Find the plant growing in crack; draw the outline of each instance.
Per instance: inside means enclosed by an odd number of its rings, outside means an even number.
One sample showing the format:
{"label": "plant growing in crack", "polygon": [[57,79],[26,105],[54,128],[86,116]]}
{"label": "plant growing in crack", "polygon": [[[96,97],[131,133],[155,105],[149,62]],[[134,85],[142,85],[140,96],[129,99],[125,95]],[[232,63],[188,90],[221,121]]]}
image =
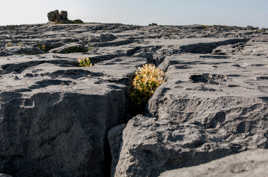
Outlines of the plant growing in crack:
{"label": "plant growing in crack", "polygon": [[78,58],[78,65],[81,67],[89,67],[93,66],[93,64],[90,58],[91,57],[85,57],[83,58]]}
{"label": "plant growing in crack", "polygon": [[46,50],[47,52],[47,46],[44,44],[38,44],[37,47],[41,50],[45,52]]}
{"label": "plant growing in crack", "polygon": [[138,69],[135,73],[134,79],[132,80],[130,92],[130,96],[131,102],[138,105],[142,105],[143,106],[147,104],[147,102],[154,93],[157,88],[164,82],[164,73],[162,70],[151,64],[145,64],[145,65],[139,68]]}

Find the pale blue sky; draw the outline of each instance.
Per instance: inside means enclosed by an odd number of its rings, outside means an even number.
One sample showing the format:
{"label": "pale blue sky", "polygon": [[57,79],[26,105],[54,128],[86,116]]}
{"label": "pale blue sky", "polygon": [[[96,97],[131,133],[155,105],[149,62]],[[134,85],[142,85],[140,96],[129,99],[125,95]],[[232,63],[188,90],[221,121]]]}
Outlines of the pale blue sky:
{"label": "pale blue sky", "polygon": [[21,24],[44,23],[48,21],[46,15],[48,11],[56,9],[64,10],[68,10],[71,19],[80,18],[85,21],[92,22],[117,22],[122,23],[146,25],[153,22],[160,24],[180,25],[187,24],[206,24],[210,25],[214,24],[231,25],[236,25],[243,26],[250,25],[262,27],[268,27],[268,0],[3,0],[0,7],[0,25],[13,24]]}

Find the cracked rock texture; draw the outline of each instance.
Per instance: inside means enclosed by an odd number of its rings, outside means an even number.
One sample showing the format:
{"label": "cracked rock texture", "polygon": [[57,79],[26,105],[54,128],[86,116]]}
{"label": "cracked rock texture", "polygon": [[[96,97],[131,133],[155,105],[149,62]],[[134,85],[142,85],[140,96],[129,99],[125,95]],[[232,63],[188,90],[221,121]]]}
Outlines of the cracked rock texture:
{"label": "cracked rock texture", "polygon": [[[46,24],[11,26],[0,26],[0,173],[12,175],[14,177],[104,177],[112,176],[121,177],[157,177],[175,169],[201,165],[243,151],[268,148],[268,51],[268,29],[259,30],[252,28],[195,25],[185,26],[140,26],[117,24],[72,24],[64,25]],[[147,63],[155,64],[166,72],[166,82],[158,88],[148,104],[145,115],[129,116],[128,91],[130,79],[137,68]],[[78,67],[77,58],[90,57],[94,65],[90,67]],[[256,169],[262,169],[261,163],[255,163]],[[259,170],[265,177],[265,170]],[[248,171],[251,176],[256,171]],[[258,156],[264,151],[255,152]]]}
{"label": "cracked rock texture", "polygon": [[177,170],[172,170],[164,173],[159,176],[162,177],[176,177],[180,176],[187,177],[231,177],[229,176],[236,177],[248,177],[252,176],[261,177],[267,177],[268,156],[268,150],[256,150],[254,151],[250,151],[231,156],[202,165],[194,167],[184,168]]}
{"label": "cracked rock texture", "polygon": [[148,176],[152,177],[157,176],[162,172],[170,169],[193,166],[208,162],[232,154],[237,153],[251,149],[264,148],[268,148],[268,108],[267,99],[268,94],[267,90],[268,82],[266,78],[268,74],[267,66],[268,62],[267,57],[245,56],[238,55],[225,57],[223,58],[211,55],[202,55],[182,54],[169,57],[159,66],[166,70],[166,81],[156,92],[150,100],[148,106],[148,111],[150,116],[138,116],[129,121],[123,132],[123,138],[122,149],[116,171],[115,176]]}
{"label": "cracked rock texture", "polygon": [[[10,60],[0,60],[2,68],[0,84],[1,86],[0,101],[1,105],[0,118],[0,140],[1,144],[0,151],[0,168],[7,172],[15,172],[21,176],[49,176],[52,174],[58,176],[103,176],[105,157],[104,151],[106,144],[105,140],[107,130],[118,124],[124,120],[127,101],[126,98],[126,86],[123,79],[128,79],[128,75],[135,71],[135,67],[145,63],[142,58],[135,57],[131,58],[124,57],[108,60],[114,64],[110,66],[106,61],[100,62],[91,68],[80,68],[76,66],[76,57],[68,56],[58,56],[49,54],[44,56],[10,57]],[[121,64],[124,60],[128,60],[128,63]]]}

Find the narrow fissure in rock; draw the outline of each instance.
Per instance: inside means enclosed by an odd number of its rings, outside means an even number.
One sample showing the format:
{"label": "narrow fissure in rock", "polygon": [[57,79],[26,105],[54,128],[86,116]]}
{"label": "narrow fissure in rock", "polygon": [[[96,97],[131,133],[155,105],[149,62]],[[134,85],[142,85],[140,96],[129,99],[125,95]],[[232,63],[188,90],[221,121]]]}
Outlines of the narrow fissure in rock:
{"label": "narrow fissure in rock", "polygon": [[[132,87],[132,83],[135,76],[135,74],[133,74],[129,81],[128,89],[127,94],[128,94],[127,99],[127,104],[128,102],[127,109],[127,113],[128,113],[126,122],[125,123],[133,117],[140,114],[143,115],[147,115],[148,113],[147,106],[150,99],[153,95],[148,98],[143,102],[140,104],[135,103],[132,99],[131,101],[131,95],[130,97]],[[155,65],[155,66],[157,69],[159,65]],[[160,70],[164,72],[165,74],[165,70]],[[162,63],[164,61],[163,59]],[[156,87],[155,91],[157,89]]]}
{"label": "narrow fissure in rock", "polygon": [[[153,95],[143,104],[137,104],[133,102],[130,98],[130,94],[132,85],[131,85],[135,76],[135,72],[128,77],[128,81],[125,82],[127,86],[125,92],[125,96],[127,104],[125,107],[127,109],[123,112],[125,112],[125,119],[122,120],[121,124],[127,124],[129,120],[138,115],[145,115],[149,114],[148,110],[146,109],[148,104],[149,100]],[[112,166],[113,164],[112,160],[113,160],[111,149],[113,147],[110,147],[108,137],[108,131],[106,132],[104,148],[105,160],[105,177],[109,177],[113,176]],[[157,67],[165,60],[163,59],[161,63],[158,65],[154,65]],[[167,70],[162,71],[165,73],[166,71]],[[120,151],[119,149],[118,152]]]}
{"label": "narrow fissure in rock", "polygon": [[213,52],[213,50],[221,46],[232,45],[240,43],[241,45],[244,44],[250,40],[248,39],[230,39],[228,40],[216,42],[204,43],[198,43],[194,44],[186,45],[181,46],[181,52],[186,53],[203,54],[208,54]]}
{"label": "narrow fissure in rock", "polygon": [[112,161],[111,146],[110,148],[108,140],[107,131],[106,133],[104,145],[104,156],[105,160],[104,169],[104,173],[105,177],[111,177],[111,171]]}

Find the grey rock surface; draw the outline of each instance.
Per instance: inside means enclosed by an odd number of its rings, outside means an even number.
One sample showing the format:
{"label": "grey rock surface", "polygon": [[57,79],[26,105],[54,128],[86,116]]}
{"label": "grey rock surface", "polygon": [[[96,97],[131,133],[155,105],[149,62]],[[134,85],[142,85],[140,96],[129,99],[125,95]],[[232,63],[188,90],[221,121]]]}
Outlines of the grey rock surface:
{"label": "grey rock surface", "polygon": [[268,108],[267,99],[268,93],[267,70],[268,62],[267,57],[248,56],[236,53],[236,55],[226,56],[217,56],[209,54],[204,55],[196,54],[183,54],[170,56],[164,60],[160,66],[166,73],[166,82],[160,87],[157,90],[149,102],[148,107],[149,116],[138,116],[130,120],[123,132],[123,142],[119,161],[117,165],[115,177],[125,177],[129,176],[136,177],[143,176],[154,177],[167,170],[198,165],[204,163],[236,153],[251,149],[268,148]]}
{"label": "grey rock surface", "polygon": [[[118,124],[124,119],[127,101],[125,96],[127,88],[123,79],[128,79],[128,75],[135,71],[137,65],[141,65],[146,62],[140,58],[116,58],[110,61],[114,64],[110,66],[107,61],[100,62],[91,68],[78,68],[75,56],[59,56],[47,54],[42,56],[22,57],[11,57],[10,60],[0,60],[2,69],[1,72],[0,88],[1,92],[0,96],[1,110],[0,115],[1,119],[0,130],[0,169],[12,173],[16,172],[15,176],[105,176],[105,168],[111,168],[105,165],[105,158],[106,134],[109,129]],[[120,64],[116,65],[117,62],[126,64]],[[127,59],[128,63],[124,63]]]}
{"label": "grey rock surface", "polygon": [[122,141],[122,133],[126,125],[125,124],[121,124],[119,125],[114,127],[108,131],[108,137],[109,145],[111,153],[112,160],[111,165],[111,175],[112,177],[115,173],[116,166],[118,162],[121,149]]}
{"label": "grey rock surface", "polygon": [[53,53],[62,53],[60,54],[73,53],[86,52],[89,50],[86,47],[81,44],[74,43],[70,43],[60,47],[52,49],[48,52]]}
{"label": "grey rock surface", "polygon": [[0,177],[12,177],[12,176],[5,174],[1,174],[0,172]]}
{"label": "grey rock surface", "polygon": [[267,177],[268,173],[267,169],[268,165],[268,150],[257,150],[255,151],[251,151],[245,152],[238,154],[229,156],[203,165],[175,170],[168,171],[160,175],[160,177],[179,177],[177,176],[186,177]]}
{"label": "grey rock surface", "polygon": [[[10,174],[15,177],[75,177],[108,177],[111,173],[119,177],[156,176],[167,170],[205,163],[218,158],[250,149],[267,148],[267,114],[268,83],[267,62],[268,30],[257,31],[256,29],[237,27],[193,25],[185,26],[142,26],[115,24],[87,23],[89,24],[48,24],[0,26],[0,172]],[[146,63],[154,63],[166,72],[166,82],[156,92],[149,102],[146,115],[135,117],[128,122],[128,93],[130,79],[137,68]],[[77,58],[88,57],[94,62],[94,67],[84,68],[78,67]],[[68,50],[74,46],[83,50]],[[125,130],[122,124],[127,123]],[[50,19],[55,18],[51,14]]]}
{"label": "grey rock surface", "polygon": [[96,36],[95,35],[93,36],[89,36],[89,37],[88,39],[89,43],[94,42],[105,42],[112,41],[118,38],[116,36],[112,34],[104,33],[105,34],[101,34]]}
{"label": "grey rock surface", "polygon": [[6,50],[4,51],[6,54],[7,55],[17,55],[21,54],[32,55],[45,53],[39,48],[34,46],[13,46],[11,47],[6,47]]}

